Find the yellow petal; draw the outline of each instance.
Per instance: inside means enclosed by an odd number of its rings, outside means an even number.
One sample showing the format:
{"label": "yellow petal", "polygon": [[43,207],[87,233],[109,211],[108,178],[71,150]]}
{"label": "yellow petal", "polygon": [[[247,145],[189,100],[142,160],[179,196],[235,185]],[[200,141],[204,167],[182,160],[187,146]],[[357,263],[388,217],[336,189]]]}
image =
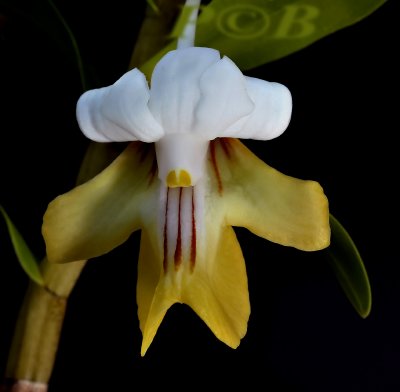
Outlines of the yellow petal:
{"label": "yellow petal", "polygon": [[143,334],[142,355],[146,353],[168,308],[175,303],[184,303],[190,306],[203,320],[218,338],[232,348],[236,348],[245,334],[250,311],[247,282],[247,277],[242,253],[234,232],[231,227],[217,228],[210,228],[207,245],[200,254],[193,269],[189,263],[183,262],[178,272],[172,269],[164,272],[160,253],[146,231],[142,231],[142,238],[139,262],[139,272],[137,296],[140,325]]}
{"label": "yellow petal", "polygon": [[317,182],[297,179],[283,174],[272,168],[259,159],[240,142],[236,139],[218,139],[211,144],[210,151],[209,170],[214,187],[218,188],[228,224],[247,228],[255,234],[274,242],[303,250],[310,251],[322,249],[328,246],[330,242],[330,234],[328,202],[322,188]]}
{"label": "yellow petal", "polygon": [[166,284],[163,274],[162,256],[158,250],[157,245],[151,243],[151,239],[147,230],[142,230],[138,268],[137,297],[139,322],[143,337],[141,354],[144,355],[151,343],[163,319],[166,312],[174,303],[179,302],[179,293],[176,287]]}
{"label": "yellow petal", "polygon": [[[205,322],[215,335],[219,339],[232,348],[236,348],[246,333],[250,310],[246,269],[242,253],[234,231],[231,227],[226,226],[220,234],[215,255],[205,254],[205,268],[200,268],[193,273],[193,277],[189,277],[182,294],[183,302],[188,304]],[[213,256],[212,260],[207,257]]]}
{"label": "yellow petal", "polygon": [[47,254],[49,261],[59,263],[92,258],[108,252],[125,241],[133,231],[138,229],[150,203],[149,199],[159,185],[154,165],[155,159],[153,146],[137,142],[129,145],[121,155],[108,167],[90,181],[57,198],[50,203],[44,217],[42,230],[46,245]]}

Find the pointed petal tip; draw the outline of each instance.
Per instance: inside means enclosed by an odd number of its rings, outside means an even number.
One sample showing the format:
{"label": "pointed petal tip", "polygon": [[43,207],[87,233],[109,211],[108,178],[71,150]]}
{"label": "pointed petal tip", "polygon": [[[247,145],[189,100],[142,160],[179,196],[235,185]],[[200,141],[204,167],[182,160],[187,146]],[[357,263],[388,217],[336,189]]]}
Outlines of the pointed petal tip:
{"label": "pointed petal tip", "polygon": [[232,333],[228,335],[220,335],[216,334],[214,330],[212,331],[214,332],[217,339],[232,349],[237,349],[239,346],[247,331],[247,327],[245,331],[239,334],[234,334]]}
{"label": "pointed petal tip", "polygon": [[151,343],[152,342],[146,342],[143,340],[141,348],[141,352],[140,353],[141,357],[144,357]]}
{"label": "pointed petal tip", "polygon": [[218,339],[230,347],[236,350],[247,331],[247,325],[250,313],[250,304],[248,291],[246,270],[242,253],[233,229],[225,225],[210,233],[211,238],[218,238],[216,243],[208,243],[208,247],[202,253],[201,259],[197,259],[194,271],[183,274],[183,280],[178,285],[176,280],[159,272],[161,267],[160,256],[152,247],[146,232],[142,231],[142,239],[139,260],[139,273],[137,293],[138,312],[143,338],[141,350],[141,356],[145,355],[168,309],[175,303],[183,303],[189,306],[206,324]]}
{"label": "pointed petal tip", "polygon": [[[240,346],[241,340],[245,337],[246,333],[246,330],[245,332],[239,335],[235,336],[230,335],[228,336],[221,336],[215,335],[216,338],[220,341],[225,344],[232,349],[236,349]],[[140,351],[141,358],[145,356],[151,344],[154,339],[154,335],[151,339],[148,337],[143,339],[141,347],[141,353]]]}

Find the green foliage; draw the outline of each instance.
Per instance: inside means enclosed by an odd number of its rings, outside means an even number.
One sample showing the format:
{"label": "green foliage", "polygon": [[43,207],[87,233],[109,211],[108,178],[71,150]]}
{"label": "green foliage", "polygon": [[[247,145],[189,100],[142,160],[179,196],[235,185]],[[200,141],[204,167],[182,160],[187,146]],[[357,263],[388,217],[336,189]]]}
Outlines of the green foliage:
{"label": "green foliage", "polygon": [[160,11],[159,7],[157,5],[154,0],[146,0],[148,5],[151,7],[154,12],[158,14]]}
{"label": "green foliage", "polygon": [[[321,0],[214,0],[206,6],[201,7],[201,13],[198,21],[196,45],[218,49],[223,54],[228,56],[243,70],[253,68],[289,55],[336,31],[359,21],[370,14],[387,1],[385,0],[337,0],[329,2]],[[69,58],[74,60],[79,70],[82,86],[85,91],[86,86],[83,63],[75,37],[60,12],[51,0],[0,0],[0,4],[11,9],[30,20],[42,29],[56,42],[57,46],[67,52]],[[182,32],[190,15],[187,9],[183,9],[169,37],[170,43],[140,68],[149,77],[155,65],[166,52],[175,48],[177,39]],[[161,12],[154,0],[146,0],[156,13]]]}
{"label": "green foliage", "polygon": [[339,282],[347,297],[361,317],[365,318],[369,315],[371,308],[371,289],[370,284],[366,270],[359,252],[349,234],[336,218],[331,215],[330,218],[331,232],[331,245],[326,251],[333,269],[337,277]]}
{"label": "green foliage", "polygon": [[[242,70],[253,68],[289,55],[336,31],[353,24],[367,16],[383,4],[387,0],[336,0],[332,1],[320,0],[214,0],[208,5],[203,7],[198,21],[196,45],[214,48],[231,58]],[[182,12],[170,37],[172,41],[165,49],[148,61],[142,69],[145,74],[150,75],[154,66],[166,51],[173,49],[176,44],[176,38],[181,34],[186,23],[184,16],[188,17],[189,13]]]}
{"label": "green foliage", "polygon": [[0,0],[0,5],[6,8],[30,22],[41,30],[46,33],[49,38],[53,41],[60,50],[64,51],[67,57],[78,69],[83,90],[87,90],[84,68],[77,42],[71,30],[60,12],[52,0]]}
{"label": "green foliage", "polygon": [[[384,4],[386,0],[335,0],[330,2],[322,0],[212,0],[209,5],[202,7],[198,23],[196,45],[215,48],[232,59],[243,70],[253,68],[289,55],[336,31],[359,21]],[[358,250],[348,233],[335,218],[331,216],[332,239],[331,245],[326,251],[339,281],[351,303],[362,317],[367,317],[371,308],[371,290],[367,274]],[[62,48],[76,64],[80,73],[83,89],[86,89],[83,64],[75,37],[62,16],[51,0],[0,0],[0,5],[17,13],[42,29],[54,40],[58,47]],[[44,284],[36,261],[22,237],[0,205],[0,212],[5,219],[14,248],[22,267],[35,282]],[[190,12],[182,12],[169,36],[170,43],[140,68],[149,78],[155,65],[164,54],[176,46],[176,40],[183,31]],[[159,10],[154,0],[146,0],[157,13]]]}
{"label": "green foliage", "polygon": [[28,246],[2,206],[0,206],[0,213],[3,217],[6,223],[10,238],[15,251],[17,257],[22,267],[29,277],[35,282],[40,285],[44,285],[44,281],[41,273],[36,259],[30,250]]}

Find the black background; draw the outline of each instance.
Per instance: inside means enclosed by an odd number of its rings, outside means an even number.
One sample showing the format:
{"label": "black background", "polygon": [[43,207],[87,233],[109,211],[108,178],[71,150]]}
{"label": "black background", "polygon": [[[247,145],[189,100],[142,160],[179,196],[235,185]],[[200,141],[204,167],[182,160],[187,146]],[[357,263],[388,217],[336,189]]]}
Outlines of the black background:
{"label": "black background", "polygon": [[[400,321],[399,317],[400,279],[398,273],[398,142],[398,59],[396,1],[390,1],[364,20],[323,39],[296,54],[244,73],[284,84],[292,91],[294,105],[291,125],[282,136],[270,142],[246,142],[258,156],[282,172],[301,178],[317,180],[322,184],[329,199],[331,212],[343,223],[357,244],[369,273],[373,292],[373,309],[365,321],[353,310],[320,252],[306,253],[272,244],[241,229],[237,232],[246,261],[252,310],[247,333],[238,349],[232,350],[217,340],[200,319],[185,305],[175,305],[169,310],[146,356],[140,357],[141,336],[136,313],[135,290],[139,235],[135,233],[128,242],[109,254],[89,262],[71,296],[50,390],[54,392],[94,390],[134,390],[140,386],[151,389],[159,384],[177,390],[220,387],[228,389],[244,382],[249,388],[270,391],[400,391]],[[20,15],[0,16],[0,136],[0,200],[36,254],[43,255],[44,246],[40,233],[41,219],[49,200],[73,187],[75,177],[88,142],[79,131],[74,114],[76,101],[81,93],[78,74],[64,54],[48,37]],[[144,3],[115,0],[104,6],[93,1],[56,1],[76,36],[85,60],[96,72],[89,75],[93,84],[109,85],[125,72],[144,10]],[[4,225],[0,221],[0,373],[3,368],[16,317],[28,280],[15,260]]]}

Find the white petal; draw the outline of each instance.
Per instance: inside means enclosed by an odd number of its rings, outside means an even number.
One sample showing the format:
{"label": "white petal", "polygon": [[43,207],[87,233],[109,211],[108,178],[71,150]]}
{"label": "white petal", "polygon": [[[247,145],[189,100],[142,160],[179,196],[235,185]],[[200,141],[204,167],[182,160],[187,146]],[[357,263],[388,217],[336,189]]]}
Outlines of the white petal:
{"label": "white petal", "polygon": [[164,128],[166,133],[175,133],[190,132],[192,125],[194,109],[200,97],[199,80],[201,76],[208,67],[219,60],[220,56],[218,51],[210,48],[190,47],[169,52],[159,61],[154,70],[151,82],[151,95],[149,103],[150,110],[158,121]]}
{"label": "white petal", "polygon": [[288,125],[291,117],[292,107],[292,100],[290,92],[284,85],[255,78],[246,77],[248,93],[255,104],[254,110],[247,116],[241,119],[232,125],[224,132],[223,136],[227,137],[248,138],[262,140],[268,140],[279,136],[284,132]]}
{"label": "white petal", "polygon": [[164,133],[161,127],[153,117],[147,105],[149,98],[149,91],[145,77],[138,69],[133,69],[125,74],[116,82],[110,86],[98,89],[88,91],[81,96],[77,104],[77,118],[80,127],[85,136],[92,140],[100,142],[111,142],[132,141],[139,140],[145,142],[153,142],[158,140]]}
{"label": "white petal", "polygon": [[232,124],[244,116],[248,115],[254,108],[254,104],[247,93],[246,79],[237,67],[229,58],[225,57],[207,69],[202,76],[200,82],[201,98],[197,106],[195,114],[195,122],[193,130],[202,135],[207,135],[208,139],[211,140],[222,135],[223,131]]}

